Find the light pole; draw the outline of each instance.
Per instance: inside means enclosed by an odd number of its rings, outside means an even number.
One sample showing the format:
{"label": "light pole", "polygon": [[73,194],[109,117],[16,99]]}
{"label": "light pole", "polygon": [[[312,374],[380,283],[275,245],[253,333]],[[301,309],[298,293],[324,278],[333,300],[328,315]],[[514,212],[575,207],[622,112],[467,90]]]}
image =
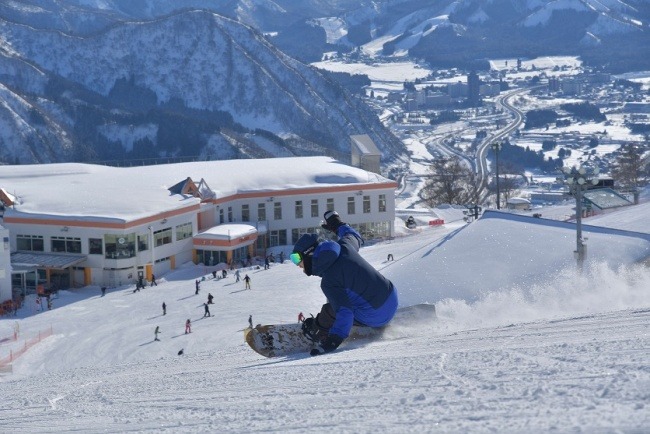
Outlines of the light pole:
{"label": "light pole", "polygon": [[499,176],[499,166],[498,159],[499,153],[502,148],[502,144],[498,142],[494,142],[491,146],[494,151],[495,155],[496,178],[496,192],[497,196],[496,199],[497,205],[497,209],[500,210],[500,199]]}
{"label": "light pole", "polygon": [[592,169],[582,166],[578,168],[574,167],[564,167],[562,170],[563,178],[558,178],[558,181],[563,181],[568,187],[571,195],[575,197],[576,201],[576,249],[575,254],[579,270],[582,270],[586,252],[586,246],[582,237],[582,216],[583,190],[587,188],[590,184],[595,186],[598,182],[598,176],[599,170],[596,166]]}

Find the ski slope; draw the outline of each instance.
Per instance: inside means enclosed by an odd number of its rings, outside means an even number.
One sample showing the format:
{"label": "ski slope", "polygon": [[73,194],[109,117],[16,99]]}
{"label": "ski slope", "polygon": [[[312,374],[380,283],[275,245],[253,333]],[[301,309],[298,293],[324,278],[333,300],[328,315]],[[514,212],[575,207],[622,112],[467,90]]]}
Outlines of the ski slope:
{"label": "ski slope", "polygon": [[[133,287],[110,288],[104,298],[96,286],[60,293],[51,311],[35,312],[35,304],[28,304],[16,318],[0,318],[0,341],[19,325],[19,340],[0,343],[0,359],[51,326],[52,333],[12,363],[12,373],[0,374],[0,431],[13,433],[104,432],[377,432],[643,432],[650,424],[650,372],[648,368],[650,341],[650,270],[636,262],[649,254],[647,239],[598,230],[589,235],[589,261],[584,273],[577,274],[572,252],[575,233],[572,229],[497,216],[470,223],[418,229],[416,234],[362,248],[362,255],[396,283],[402,305],[431,301],[437,305],[438,321],[391,327],[382,340],[365,344],[346,343],[329,355],[265,359],[246,346],[242,335],[251,314],[255,323],[296,322],[298,313],[316,313],[324,300],[316,277],[308,277],[288,261],[272,264],[270,269],[242,269],[253,278],[251,291],[233,276],[213,281],[210,268],[188,264],[161,278],[158,285],[133,294]],[[213,317],[201,318],[208,293],[214,294]],[[208,276],[195,296],[194,279]],[[193,320],[192,334],[184,334],[185,319]],[[155,326],[161,326],[160,342],[153,341]],[[167,314],[162,316],[161,302],[167,303]],[[552,273],[540,270],[553,264]],[[390,252],[396,261],[385,261]]]}

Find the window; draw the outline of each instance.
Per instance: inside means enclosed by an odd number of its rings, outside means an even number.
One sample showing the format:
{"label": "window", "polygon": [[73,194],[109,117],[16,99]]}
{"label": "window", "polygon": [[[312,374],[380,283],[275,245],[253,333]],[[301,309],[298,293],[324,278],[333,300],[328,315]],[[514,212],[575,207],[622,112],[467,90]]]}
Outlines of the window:
{"label": "window", "polygon": [[229,206],[228,209],[228,222],[233,222],[233,211],[232,206]]}
{"label": "window", "polygon": [[303,205],[302,201],[296,201],[295,204],[295,217],[296,219],[300,219],[303,218]]}
{"label": "window", "polygon": [[271,231],[270,232],[270,247],[273,247],[281,245],[286,245],[287,243],[287,231],[285,230],[273,230]]}
{"label": "window", "polygon": [[44,251],[44,241],[43,236],[21,235],[17,235],[16,240],[17,250],[36,251]]}
{"label": "window", "polygon": [[267,219],[266,216],[266,208],[265,203],[259,203],[258,206],[258,221],[263,221]]}
{"label": "window", "polygon": [[248,204],[243,204],[242,206],[241,213],[241,217],[243,222],[250,222],[250,208]]}
{"label": "window", "polygon": [[51,237],[51,251],[54,252],[77,253],[81,253],[81,238],[59,237]]}
{"label": "window", "polygon": [[176,239],[177,241],[185,239],[192,237],[192,223],[187,223],[176,226]]}
{"label": "window", "polygon": [[134,232],[129,234],[107,234],[104,236],[105,258],[110,259],[120,259],[129,258],[135,256],[135,236]]}
{"label": "window", "polygon": [[311,202],[311,216],[312,218],[317,217],[315,218],[319,217],[319,211],[318,200],[316,199],[312,199]]}
{"label": "window", "polygon": [[318,229],[311,227],[309,228],[293,228],[291,231],[291,244],[295,244],[303,234],[309,233],[310,234],[318,233],[319,229]]}
{"label": "window", "polygon": [[281,202],[275,202],[274,205],[274,220],[281,220],[282,218],[282,211]]}
{"label": "window", "polygon": [[371,211],[371,207],[370,196],[363,196],[363,213],[366,214],[370,213]]}
{"label": "window", "polygon": [[326,211],[333,211],[335,210],[334,203],[334,199],[332,198],[328,198],[326,201]]}
{"label": "window", "polygon": [[384,194],[380,194],[379,196],[379,200],[378,207],[379,205],[378,211],[381,212],[386,212],[386,195]]}
{"label": "window", "polygon": [[347,212],[350,216],[351,215],[355,214],[355,198],[352,196],[347,198]]}
{"label": "window", "polygon": [[224,211],[223,209],[219,209],[219,224],[223,224],[225,221]]}
{"label": "window", "polygon": [[165,228],[154,232],[154,247],[158,247],[163,245],[172,243],[172,230],[170,226],[169,228]]}
{"label": "window", "polygon": [[99,255],[103,254],[103,240],[100,238],[89,238],[89,250],[88,248],[89,254],[99,254]]}
{"label": "window", "polygon": [[145,251],[149,249],[149,234],[141,234],[137,236],[138,242],[138,251],[143,252],[141,251]]}

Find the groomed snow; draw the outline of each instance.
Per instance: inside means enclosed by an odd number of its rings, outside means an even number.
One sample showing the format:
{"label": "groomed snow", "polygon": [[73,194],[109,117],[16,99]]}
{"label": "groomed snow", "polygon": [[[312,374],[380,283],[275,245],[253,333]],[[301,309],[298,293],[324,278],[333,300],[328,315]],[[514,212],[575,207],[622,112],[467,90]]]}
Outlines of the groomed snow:
{"label": "groomed snow", "polygon": [[[51,311],[36,312],[33,300],[15,318],[0,318],[0,359],[50,327],[53,333],[13,362],[13,372],[0,376],[2,431],[14,433],[95,432],[396,432],[644,432],[650,424],[650,371],[648,367],[650,316],[650,270],[633,262],[648,255],[648,241],[599,230],[590,235],[587,267],[579,275],[572,255],[575,231],[560,224],[536,224],[496,213],[472,223],[417,229],[416,234],[362,248],[362,255],[396,283],[402,305],[435,302],[439,320],[391,325],[383,340],[364,344],[347,342],[334,353],[313,358],[307,355],[268,360],[250,350],[243,341],[243,330],[251,313],[254,323],[295,322],[299,312],[316,313],[323,301],[318,278],[308,278],[289,262],[272,264],[270,269],[243,269],[253,280],[249,291],[231,275],[213,281],[210,268],[187,264],[161,278],[158,285],[133,294],[133,287],[110,288],[104,298],[96,286],[60,293]],[[207,293],[215,295],[211,318],[202,318]],[[19,341],[2,342],[19,324]],[[194,280],[206,276],[199,295],[195,295]],[[192,334],[184,335],[184,323],[189,317],[193,323]],[[153,341],[155,326],[161,327],[160,343]],[[162,317],[161,302],[167,303],[167,314]],[[385,261],[390,252],[396,260]]]}

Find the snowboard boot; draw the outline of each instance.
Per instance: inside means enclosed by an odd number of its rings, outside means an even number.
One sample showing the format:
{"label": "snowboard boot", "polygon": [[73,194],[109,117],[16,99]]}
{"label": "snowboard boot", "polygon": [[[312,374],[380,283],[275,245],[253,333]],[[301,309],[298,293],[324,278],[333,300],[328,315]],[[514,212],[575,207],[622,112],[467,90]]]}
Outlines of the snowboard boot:
{"label": "snowboard boot", "polygon": [[328,333],[329,329],[324,328],[319,325],[318,320],[318,315],[315,319],[312,314],[312,316],[304,320],[301,326],[302,332],[307,338],[313,342],[318,344],[323,340],[327,338]]}

